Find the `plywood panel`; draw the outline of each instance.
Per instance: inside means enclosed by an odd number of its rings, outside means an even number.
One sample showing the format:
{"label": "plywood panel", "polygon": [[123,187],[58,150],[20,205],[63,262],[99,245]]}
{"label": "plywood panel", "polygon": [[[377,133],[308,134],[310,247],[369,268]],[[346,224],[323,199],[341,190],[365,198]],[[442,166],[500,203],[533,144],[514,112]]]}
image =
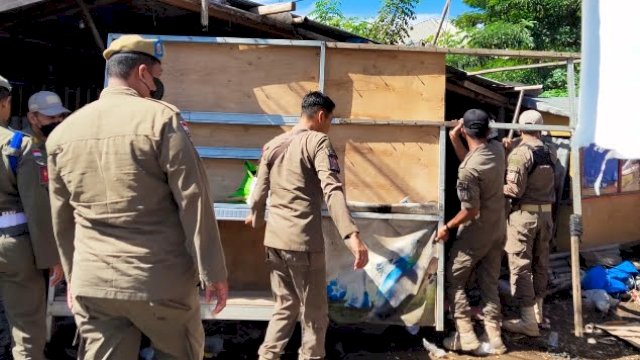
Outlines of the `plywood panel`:
{"label": "plywood panel", "polygon": [[[341,125],[333,128],[329,136],[339,157],[348,200],[375,203],[397,203],[408,195],[413,202],[438,202],[439,156],[439,129],[434,127],[375,126],[352,125]],[[284,129],[278,127],[215,125],[192,127],[195,144],[201,146],[228,146],[261,147],[264,143]],[[223,201],[226,196],[234,191],[244,176],[241,160],[205,159],[205,166],[214,190],[215,201]]]}
{"label": "plywood panel", "polygon": [[165,43],[164,72],[162,79],[166,86],[166,100],[183,110],[278,114],[292,115],[299,114],[301,100],[307,92],[318,89],[319,61],[319,49],[306,47],[284,47],[219,44],[175,43]]}
{"label": "plywood panel", "polygon": [[261,148],[266,142],[290,129],[292,127],[270,126],[223,125],[199,124],[189,124],[189,129],[192,136],[192,139],[197,146],[212,146],[235,147]]}
{"label": "plywood panel", "polygon": [[327,93],[337,103],[336,116],[349,118],[418,120],[428,120],[439,121],[444,119],[445,69],[445,58],[443,54],[432,54],[392,51],[337,49],[329,48],[327,52],[326,83],[325,88]]}
{"label": "plywood panel", "polygon": [[412,201],[425,203],[438,200],[439,156],[439,129],[433,127],[347,126],[331,134],[332,142],[341,158],[348,200],[375,203],[397,203],[408,195]]}
{"label": "plywood panel", "polygon": [[583,199],[583,212],[584,234],[582,241],[584,247],[588,247],[613,244],[619,244],[633,241],[640,240],[640,193],[622,195],[612,196],[604,196],[595,198]]}
{"label": "plywood panel", "polygon": [[269,270],[265,260],[265,252],[263,244],[264,234],[264,229],[255,230],[248,227],[242,222],[235,222],[221,221],[218,222],[225,254],[227,268],[229,271],[229,282],[231,291],[269,291],[270,287],[269,282]]}
{"label": "plywood panel", "polygon": [[[622,244],[640,240],[640,193],[595,197],[583,199],[583,217],[584,231],[581,245],[583,249],[615,244]],[[559,216],[558,246],[560,251],[566,251],[570,250],[569,231],[569,218],[573,209],[569,206],[562,206]]]}
{"label": "plywood panel", "polygon": [[213,201],[218,202],[225,202],[225,198],[229,195],[233,193],[240,184],[244,176],[243,162],[241,160],[229,159],[203,159],[212,192]]}

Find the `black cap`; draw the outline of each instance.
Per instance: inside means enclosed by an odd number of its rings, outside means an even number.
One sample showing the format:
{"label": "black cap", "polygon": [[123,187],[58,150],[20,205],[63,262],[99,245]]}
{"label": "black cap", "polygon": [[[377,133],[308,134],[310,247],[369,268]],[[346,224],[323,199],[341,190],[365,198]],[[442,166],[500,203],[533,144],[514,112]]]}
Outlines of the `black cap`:
{"label": "black cap", "polygon": [[463,117],[463,121],[464,127],[469,135],[476,137],[485,137],[486,133],[489,128],[489,124],[490,120],[488,115],[485,111],[478,109],[471,109],[466,111]]}

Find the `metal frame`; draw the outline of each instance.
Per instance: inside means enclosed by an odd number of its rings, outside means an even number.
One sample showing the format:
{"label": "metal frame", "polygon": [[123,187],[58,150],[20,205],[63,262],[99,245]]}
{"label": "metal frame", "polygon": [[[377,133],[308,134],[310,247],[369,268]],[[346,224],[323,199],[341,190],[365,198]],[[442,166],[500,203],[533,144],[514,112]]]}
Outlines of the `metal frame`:
{"label": "metal frame", "polygon": [[[367,219],[394,220],[425,221],[432,222],[440,222],[443,217],[439,214],[435,215],[427,214],[415,214],[393,213],[357,212],[351,212],[352,218]],[[214,203],[214,208],[217,220],[230,221],[243,221],[248,215],[250,211],[248,204],[218,203]],[[329,217],[330,215],[326,209],[321,212],[324,217]]]}
{"label": "metal frame", "polygon": [[[436,331],[444,331],[444,315],[445,311],[444,307],[445,289],[445,247],[443,243],[438,243],[437,245],[438,262],[437,277],[436,312],[435,316],[436,324]],[[439,178],[439,214],[440,218],[439,225],[440,227],[444,226],[445,220],[445,199],[446,177],[446,127],[441,125],[440,130],[439,146],[440,156],[439,160],[440,162],[439,167],[440,171]]]}
{"label": "metal frame", "polygon": [[208,159],[227,159],[250,160],[256,160],[260,159],[262,150],[258,148],[223,147],[206,147],[196,146],[196,149],[201,158]]}

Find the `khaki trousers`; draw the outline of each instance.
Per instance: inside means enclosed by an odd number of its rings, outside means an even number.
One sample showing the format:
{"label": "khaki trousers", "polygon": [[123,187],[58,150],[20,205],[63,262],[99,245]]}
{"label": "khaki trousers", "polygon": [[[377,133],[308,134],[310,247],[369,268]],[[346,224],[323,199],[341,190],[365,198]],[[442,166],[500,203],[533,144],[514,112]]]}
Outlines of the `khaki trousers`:
{"label": "khaki trousers", "polygon": [[326,288],[326,269],[324,253],[301,252],[280,250],[267,248],[267,261],[271,268],[270,278],[275,304],[275,310],[266,332],[265,339],[259,350],[260,360],[279,360],[295,328],[296,323],[300,318],[302,329],[302,342],[299,352],[299,360],[318,359],[323,359],[325,355],[325,337],[328,324],[328,306]]}
{"label": "khaki trousers", "polygon": [[484,304],[483,311],[485,323],[499,324],[501,317],[500,301],[498,291],[498,283],[500,272],[500,267],[504,249],[504,236],[504,231],[499,235],[493,239],[484,239],[480,237],[459,237],[452,245],[446,272],[446,289],[449,299],[452,303],[454,319],[471,319],[472,313],[466,293],[467,285],[472,274],[475,270],[482,299]]}
{"label": "khaki trousers", "polygon": [[44,349],[46,342],[46,283],[42,271],[36,268],[33,252],[28,234],[13,237],[5,236],[0,236],[0,292],[3,297],[3,302],[7,319],[11,327],[12,343],[12,352],[14,360],[44,360]]}
{"label": "khaki trousers", "polygon": [[151,302],[100,298],[79,296],[74,297],[73,313],[84,344],[83,354],[79,354],[79,358],[85,360],[138,360],[142,332],[150,339],[158,360],[202,360],[204,355],[204,332],[200,316],[200,306],[198,292],[194,285],[193,293],[186,294],[181,298],[156,301]]}
{"label": "khaki trousers", "polygon": [[548,282],[549,258],[549,250],[550,242],[553,236],[553,220],[551,212],[542,212],[536,213],[524,211],[515,211],[509,215],[507,230],[507,243],[505,247],[508,256],[511,278],[511,289],[514,297],[521,307],[534,307],[536,298],[545,298]]}

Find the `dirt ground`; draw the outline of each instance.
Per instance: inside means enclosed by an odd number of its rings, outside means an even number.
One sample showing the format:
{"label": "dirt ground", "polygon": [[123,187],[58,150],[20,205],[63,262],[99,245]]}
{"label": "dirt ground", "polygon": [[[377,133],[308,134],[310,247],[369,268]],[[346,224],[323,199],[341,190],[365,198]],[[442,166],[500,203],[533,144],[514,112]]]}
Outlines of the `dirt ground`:
{"label": "dirt ground", "polygon": [[[527,359],[554,360],[558,359],[577,360],[596,360],[600,359],[625,360],[640,359],[640,351],[624,341],[610,337],[607,333],[596,335],[586,334],[584,338],[573,337],[573,312],[570,294],[564,293],[551,298],[548,302],[546,315],[551,322],[551,330],[545,330],[540,338],[529,338],[504,334],[504,341],[510,351],[507,355],[488,357],[488,359],[518,360]],[[416,336],[409,334],[404,327],[352,326],[332,326],[327,337],[327,359],[332,360],[342,359],[347,360],[428,360],[429,355],[422,345],[422,337],[440,346],[445,335],[424,327]],[[266,325],[262,322],[205,322],[207,336],[221,338],[223,342],[223,350],[214,358],[220,360],[232,360],[255,359]],[[47,351],[50,360],[70,360],[75,359],[71,344],[75,329],[71,318],[58,320],[52,343]],[[584,308],[584,324],[599,323],[612,320],[640,320],[640,306],[630,303],[621,303],[616,312],[606,315],[598,313],[591,309]],[[296,352],[300,339],[298,330],[281,360],[297,360]],[[547,344],[550,331],[558,332],[559,338],[559,346],[556,350],[550,351]],[[447,358],[456,360],[474,359],[474,357],[449,353]],[[0,360],[9,360],[11,355],[0,353]],[[586,341],[590,337],[595,339],[597,343],[592,345]],[[506,307],[507,314],[514,309]]]}

